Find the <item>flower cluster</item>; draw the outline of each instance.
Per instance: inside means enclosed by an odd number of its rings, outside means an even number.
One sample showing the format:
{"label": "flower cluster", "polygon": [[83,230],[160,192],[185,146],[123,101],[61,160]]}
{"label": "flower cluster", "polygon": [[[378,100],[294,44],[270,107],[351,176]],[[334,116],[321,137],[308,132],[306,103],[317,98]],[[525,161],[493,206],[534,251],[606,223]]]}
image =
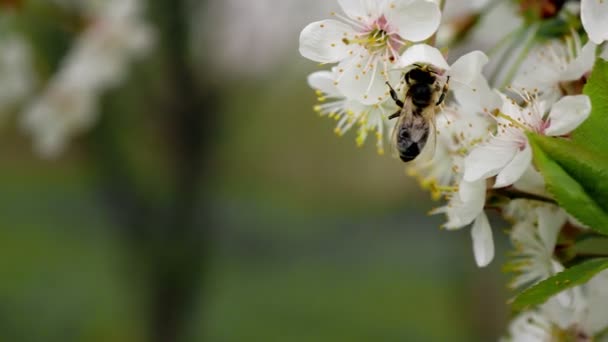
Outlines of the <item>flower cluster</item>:
{"label": "flower cluster", "polygon": [[151,46],[153,36],[150,26],[141,18],[141,4],[139,0],[112,0],[102,2],[90,1],[61,3],[66,6],[74,6],[86,16],[89,15],[87,26],[77,39],[74,46],[63,59],[61,67],[52,77],[41,93],[25,110],[22,120],[23,127],[33,137],[36,150],[42,155],[48,157],[55,156],[62,151],[69,139],[87,129],[96,121],[99,98],[105,91],[121,82],[126,73],[126,68],[131,60],[148,51]]}
{"label": "flower cluster", "polygon": [[[515,274],[511,287],[516,290],[535,284],[564,270],[563,261],[558,254],[558,241],[563,234],[582,234],[588,229],[562,209],[546,189],[545,180],[534,164],[530,135],[566,138],[590,116],[592,103],[583,89],[600,53],[600,46],[608,37],[608,1],[583,0],[579,3],[545,2],[520,0],[519,12],[539,10],[524,28],[506,36],[491,50],[492,58],[480,50],[461,55],[451,66],[443,55],[469,34],[479,20],[460,26],[445,20],[441,26],[450,26],[452,40],[439,49],[436,45],[441,19],[441,2],[428,0],[352,1],[338,0],[345,15],[333,13],[334,19],[312,23],[303,30],[300,37],[300,53],[312,61],[333,65],[330,70],[316,72],[309,76],[309,85],[317,91],[319,102],[314,111],[338,121],[336,131],[340,136],[357,124],[357,144],[363,144],[370,132],[376,132],[378,150],[383,153],[386,132],[396,131],[393,116],[421,115],[412,110],[408,72],[415,68],[432,71],[437,90],[450,88],[446,101],[437,101],[433,115],[425,118],[432,123],[431,144],[408,166],[408,170],[435,199],[445,198],[446,203],[431,213],[446,215],[445,229],[456,230],[470,225],[475,262],[482,268],[494,259],[494,236],[486,210],[498,211],[513,225],[509,233],[515,249],[507,268]],[[569,336],[579,340],[589,340],[608,327],[608,272],[602,272],[585,285],[564,291],[541,306],[521,313],[513,321],[507,340],[550,341]],[[551,19],[566,28],[549,34],[544,25]],[[483,69],[494,58],[494,63],[504,64],[487,77]],[[466,16],[482,17],[487,7],[475,6]],[[386,83],[395,85],[399,99],[393,99]],[[518,7],[505,7],[516,14]],[[501,48],[508,41],[513,48]]]}

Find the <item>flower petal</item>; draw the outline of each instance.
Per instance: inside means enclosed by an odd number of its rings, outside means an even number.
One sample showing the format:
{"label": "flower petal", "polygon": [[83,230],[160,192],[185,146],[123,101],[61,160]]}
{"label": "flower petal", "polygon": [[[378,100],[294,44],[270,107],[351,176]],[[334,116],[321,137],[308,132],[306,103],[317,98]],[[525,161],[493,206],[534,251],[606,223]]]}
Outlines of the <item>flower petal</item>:
{"label": "flower petal", "polygon": [[480,180],[475,182],[471,182],[461,181],[459,185],[459,192],[453,195],[448,205],[440,210],[433,211],[433,214],[440,213],[446,213],[448,220],[443,226],[445,228],[449,230],[458,229],[470,224],[472,222],[478,217],[483,210],[485,204],[486,194],[486,184],[485,180]]}
{"label": "flower petal", "polygon": [[545,131],[545,135],[555,136],[559,136],[567,134],[574,130],[583,122],[587,119],[591,111],[591,103],[589,97],[586,95],[578,95],[574,96],[566,96],[564,97],[552,106],[549,116],[549,125]]}
{"label": "flower petal", "polygon": [[471,230],[471,234],[473,243],[473,249],[476,262],[479,267],[485,267],[493,260],[495,251],[494,250],[493,236],[489,222],[486,215],[483,211],[475,221]]}
{"label": "flower petal", "polygon": [[488,62],[488,58],[483,52],[479,51],[474,51],[462,56],[452,64],[449,74],[452,79],[466,84],[470,84],[476,77],[482,73],[483,68]]}
{"label": "flower petal", "polygon": [[482,51],[474,51],[459,58],[451,67],[449,72],[451,88],[458,103],[468,111],[479,112],[488,111],[500,107],[502,103],[500,96],[492,90],[482,73],[482,69],[488,63],[488,58]]}
{"label": "flower petal", "polygon": [[527,143],[522,151],[518,150],[514,157],[498,174],[495,181],[494,188],[498,188],[505,187],[511,185],[520,178],[531,164],[532,158],[532,151],[530,146]]}
{"label": "flower petal", "polygon": [[541,173],[535,169],[533,165],[530,165],[524,173],[513,185],[515,189],[532,194],[539,195],[537,196],[551,197],[548,193],[546,189],[546,184],[543,177]]}
{"label": "flower petal", "polygon": [[302,56],[311,60],[322,63],[335,63],[340,61],[347,57],[352,49],[352,47],[342,41],[345,36],[353,36],[356,34],[351,26],[342,22],[335,20],[322,20],[324,21],[314,22],[305,27],[300,34],[300,43],[299,50]]}
{"label": "flower petal", "polygon": [[330,71],[318,71],[309,75],[307,79],[310,87],[316,90],[318,90],[329,96],[342,96],[335,84],[336,74]]}
{"label": "flower petal", "polygon": [[475,148],[465,159],[465,167],[464,180],[470,182],[491,177],[499,173],[515,156],[518,150],[517,144],[513,143],[513,144],[501,142],[494,139],[488,143]]}
{"label": "flower petal", "polygon": [[567,220],[566,214],[558,208],[553,206],[542,206],[536,209],[538,217],[538,232],[549,256],[552,256],[560,230]]}
{"label": "flower petal", "polygon": [[429,64],[444,70],[448,70],[450,68],[447,62],[444,57],[438,49],[429,45],[425,44],[418,44],[412,46],[405,51],[401,57],[399,62],[399,66],[405,68],[417,63]]}
{"label": "flower petal", "polygon": [[370,0],[338,0],[338,2],[343,11],[351,18],[355,20],[362,20],[363,18],[376,17],[380,14],[381,7],[377,3],[376,1]]}
{"label": "flower petal", "polygon": [[481,203],[481,207],[482,209],[485,202],[485,198],[486,184],[485,180],[479,180],[474,182],[461,181],[459,185],[459,191],[458,193],[462,201],[470,203],[474,202],[478,204]]}
{"label": "flower petal", "polygon": [[[369,63],[370,56],[365,57],[359,61],[360,55],[348,59],[339,64],[337,68],[339,71],[337,88],[347,97],[358,101],[366,105],[376,104],[385,100],[389,94],[387,85],[385,84],[387,80],[382,74],[383,68],[383,63],[379,61],[365,68]],[[388,81],[392,84],[398,84],[399,73],[389,73],[390,78]]]}
{"label": "flower petal", "polygon": [[595,62],[596,56],[597,45],[589,40],[581,50],[579,55],[567,66],[567,68],[560,77],[560,81],[571,81],[578,80],[584,76],[587,72],[591,71]]}
{"label": "flower petal", "polygon": [[599,44],[608,39],[608,1],[602,0],[581,0],[581,20],[590,40],[597,44]]}
{"label": "flower petal", "polygon": [[441,12],[437,3],[425,0],[411,0],[407,1],[391,1],[387,9],[385,16],[391,26],[396,26],[401,37],[407,40],[415,42],[422,41],[433,35],[438,29],[441,19]]}

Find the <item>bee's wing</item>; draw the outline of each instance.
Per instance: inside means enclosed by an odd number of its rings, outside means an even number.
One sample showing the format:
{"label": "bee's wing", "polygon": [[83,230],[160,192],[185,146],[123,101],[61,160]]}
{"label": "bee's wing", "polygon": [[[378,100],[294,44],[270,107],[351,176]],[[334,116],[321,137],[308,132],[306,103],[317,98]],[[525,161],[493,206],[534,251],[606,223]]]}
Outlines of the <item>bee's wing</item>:
{"label": "bee's wing", "polygon": [[395,157],[399,157],[399,152],[397,148],[397,138],[399,134],[399,128],[403,126],[404,122],[411,119],[413,107],[412,101],[410,97],[405,97],[404,105],[401,111],[401,115],[397,119],[391,133],[391,154]]}
{"label": "bee's wing", "polygon": [[435,119],[436,113],[436,107],[428,107],[423,114],[423,115],[429,124],[429,135],[426,143],[424,148],[421,152],[421,159],[429,161],[432,161],[435,155],[437,143],[437,132]]}

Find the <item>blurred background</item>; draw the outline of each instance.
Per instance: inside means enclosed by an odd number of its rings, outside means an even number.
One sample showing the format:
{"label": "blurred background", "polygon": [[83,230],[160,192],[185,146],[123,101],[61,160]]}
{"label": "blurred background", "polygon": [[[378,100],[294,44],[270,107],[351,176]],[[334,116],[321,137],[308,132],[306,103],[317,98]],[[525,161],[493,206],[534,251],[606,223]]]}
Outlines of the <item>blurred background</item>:
{"label": "blurred background", "polygon": [[[339,6],[333,1],[158,0],[136,1],[142,9],[132,18],[145,24],[146,47],[117,71],[119,81],[97,89],[85,124],[64,132],[65,145],[49,143],[39,136],[46,126],[29,123],[35,103],[48,101],[75,51],[96,37],[86,33],[104,21],[105,6],[123,0],[0,0],[0,110],[3,122],[0,155],[0,341],[491,341],[501,336],[508,316],[506,276],[499,270],[508,246],[501,221],[496,222],[497,259],[486,269],[477,269],[473,260],[469,229],[453,232],[440,231],[443,218],[426,214],[438,205],[407,176],[402,163],[388,156],[377,156],[373,142],[358,150],[352,134],[338,139],[333,132],[334,121],[314,114],[315,94],[307,87],[306,76],[320,67],[298,55],[298,33],[307,23],[325,18]],[[76,79],[81,82],[104,67],[102,58],[98,68],[90,62]],[[122,38],[134,36],[129,26],[108,20]],[[6,42],[17,35],[28,53],[22,54],[20,48]],[[105,41],[104,50],[121,45]],[[25,69],[15,78],[7,78],[18,70]],[[75,90],[70,101],[80,100]]]}

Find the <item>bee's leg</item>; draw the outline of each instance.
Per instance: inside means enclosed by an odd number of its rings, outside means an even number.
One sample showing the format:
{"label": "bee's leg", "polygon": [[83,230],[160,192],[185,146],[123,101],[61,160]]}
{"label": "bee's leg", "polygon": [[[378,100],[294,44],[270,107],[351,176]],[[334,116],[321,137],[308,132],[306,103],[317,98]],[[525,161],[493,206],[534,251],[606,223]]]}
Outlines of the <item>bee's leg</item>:
{"label": "bee's leg", "polygon": [[395,102],[400,108],[403,108],[404,104],[398,97],[397,93],[396,92],[392,87],[389,82],[386,82],[386,83],[390,89],[390,94],[392,98]]}
{"label": "bee's leg", "polygon": [[388,117],[389,120],[391,120],[400,116],[402,111],[400,110],[396,112]]}
{"label": "bee's leg", "polygon": [[436,104],[437,105],[438,105],[442,104],[444,100],[449,89],[449,84],[450,76],[447,76],[447,80],[443,87],[442,92],[439,99]]}

